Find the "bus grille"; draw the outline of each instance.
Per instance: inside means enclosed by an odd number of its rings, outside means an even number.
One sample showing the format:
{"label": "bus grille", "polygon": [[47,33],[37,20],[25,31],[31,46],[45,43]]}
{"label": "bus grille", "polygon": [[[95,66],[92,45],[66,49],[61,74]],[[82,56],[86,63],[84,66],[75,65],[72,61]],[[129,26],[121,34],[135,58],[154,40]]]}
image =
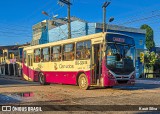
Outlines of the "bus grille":
{"label": "bus grille", "polygon": [[118,84],[127,84],[128,80],[117,80]]}
{"label": "bus grille", "polygon": [[115,78],[120,79],[125,78],[126,79],[130,77],[127,76],[118,76]]}

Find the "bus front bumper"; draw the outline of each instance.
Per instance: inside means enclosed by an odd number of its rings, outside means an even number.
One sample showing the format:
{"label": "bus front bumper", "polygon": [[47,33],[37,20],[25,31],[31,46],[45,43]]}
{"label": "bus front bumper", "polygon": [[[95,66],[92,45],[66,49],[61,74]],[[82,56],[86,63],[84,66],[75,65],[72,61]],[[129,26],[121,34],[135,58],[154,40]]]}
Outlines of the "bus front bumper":
{"label": "bus front bumper", "polygon": [[116,84],[114,85],[135,85],[135,80],[133,79],[129,79],[131,80],[116,80]]}
{"label": "bus front bumper", "polygon": [[118,86],[116,85],[120,86],[123,85],[121,86],[126,85],[134,85],[135,83],[135,79],[125,80],[119,80],[113,79],[109,79],[108,84],[104,85],[107,86]]}
{"label": "bus front bumper", "polygon": [[110,86],[117,86],[130,85],[134,85],[135,83],[135,79],[123,80],[112,79],[108,79],[107,84],[106,82],[104,86],[107,86],[105,87]]}

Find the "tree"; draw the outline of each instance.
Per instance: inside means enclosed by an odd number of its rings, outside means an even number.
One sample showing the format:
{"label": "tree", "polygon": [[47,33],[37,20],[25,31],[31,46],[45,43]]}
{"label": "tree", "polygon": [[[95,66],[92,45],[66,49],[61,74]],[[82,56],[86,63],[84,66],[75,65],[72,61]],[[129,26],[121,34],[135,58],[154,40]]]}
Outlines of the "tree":
{"label": "tree", "polygon": [[155,47],[155,44],[153,36],[153,30],[149,25],[145,24],[143,25],[139,28],[147,30],[146,31],[146,41],[145,39],[146,44],[146,48],[149,50],[154,47]]}
{"label": "tree", "polygon": [[[143,63],[145,67],[146,67],[148,72],[149,72],[149,69],[154,66],[156,62],[158,59],[157,53],[156,55],[154,52],[152,52],[146,51],[144,54],[144,56],[140,56],[141,58],[140,57],[141,60],[144,59],[144,63]],[[142,58],[143,57],[145,58]]]}

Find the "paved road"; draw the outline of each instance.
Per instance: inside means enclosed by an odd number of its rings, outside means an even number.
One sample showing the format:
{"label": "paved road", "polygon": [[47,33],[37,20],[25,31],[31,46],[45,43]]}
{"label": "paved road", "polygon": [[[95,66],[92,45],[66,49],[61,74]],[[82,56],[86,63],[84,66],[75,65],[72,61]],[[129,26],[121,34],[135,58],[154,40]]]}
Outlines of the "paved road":
{"label": "paved road", "polygon": [[13,86],[26,85],[37,85],[40,83],[35,82],[31,82],[20,80],[6,79],[0,78],[0,87],[9,86]]}
{"label": "paved road", "polygon": [[160,81],[152,80],[136,80],[136,84],[133,86],[117,86],[112,88],[121,89],[130,90],[134,90],[147,89],[147,90],[159,88],[160,90]]}
{"label": "paved road", "polygon": [[[39,83],[23,81],[22,80],[4,79],[0,78],[0,104],[15,104],[19,103],[26,104],[32,105],[30,104],[43,105],[41,104],[51,105],[55,104],[56,105],[60,104],[60,105],[64,104],[71,105],[71,104],[76,105],[103,105],[101,104],[109,105],[107,104],[114,105],[155,105],[160,104],[159,94],[160,92],[160,83],[159,81],[145,80],[137,80],[135,86],[117,86],[110,89],[92,88],[88,91],[80,90],[79,87],[71,85],[64,85],[52,84],[48,86],[40,86]],[[38,85],[39,86],[34,86],[34,85]]]}
{"label": "paved road", "polygon": [[[39,85],[39,83],[35,82],[30,82],[21,80],[17,80],[9,79],[0,78],[0,88],[4,88],[5,86],[5,88],[16,87],[28,86],[32,86]],[[22,95],[14,94],[14,96],[12,96],[9,94],[10,95],[0,94],[0,105],[4,104],[13,103],[17,103],[22,101],[21,96]]]}

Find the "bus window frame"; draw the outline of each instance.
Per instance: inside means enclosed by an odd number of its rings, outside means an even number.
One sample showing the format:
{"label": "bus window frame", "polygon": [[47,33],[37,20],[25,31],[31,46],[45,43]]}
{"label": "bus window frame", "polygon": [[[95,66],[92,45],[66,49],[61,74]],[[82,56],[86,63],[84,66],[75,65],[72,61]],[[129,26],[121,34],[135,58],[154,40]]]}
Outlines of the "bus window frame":
{"label": "bus window frame", "polygon": [[[23,63],[25,63],[26,64],[27,62],[26,62],[26,59],[27,59],[27,51],[26,50],[23,51]],[[24,53],[25,53],[25,58],[24,58]],[[25,60],[24,60],[25,59]]]}
{"label": "bus window frame", "polygon": [[[63,44],[62,49],[62,60],[65,61],[74,61],[75,59],[75,49],[76,51],[75,47],[76,49],[75,45],[76,46],[75,42],[70,42],[72,43]],[[66,59],[68,60],[64,59],[64,54],[65,52],[64,51],[65,45],[70,45],[68,44],[73,44],[73,51],[72,51],[74,55],[74,57],[73,55],[74,59],[68,59],[70,60]],[[69,53],[71,52],[67,52],[65,53]]]}
{"label": "bus window frame", "polygon": [[[28,54],[27,57],[28,61],[28,63],[27,63],[29,67],[33,66],[33,54]],[[28,57],[29,55],[30,57],[29,59]]]}
{"label": "bus window frame", "polygon": [[[51,58],[50,57],[51,57],[50,53],[52,52],[50,52],[50,46],[46,47],[44,47],[40,48],[40,62],[50,62]],[[43,49],[44,49],[47,48],[49,49],[48,51],[49,53],[49,60],[48,61],[44,61],[42,58],[43,52],[42,54]]]}
{"label": "bus window frame", "polygon": [[[87,60],[91,59],[91,56],[92,44],[91,40],[86,40],[82,41],[76,42],[76,51],[75,52],[76,56],[76,60]],[[86,59],[84,58],[77,59],[77,43],[85,42],[86,41],[90,41],[90,52],[89,50],[90,54],[89,58]]]}
{"label": "bus window frame", "polygon": [[[33,56],[34,54],[34,63],[40,63],[41,61],[41,48],[36,48],[32,51],[34,52]],[[40,61],[39,62],[35,62],[35,50],[36,50],[39,49],[40,51]]]}
{"label": "bus window frame", "polygon": [[[53,62],[57,62],[62,61],[62,55],[63,57],[62,52],[62,50],[63,46],[61,45],[56,45],[54,46],[49,47],[51,48],[50,51],[51,55],[50,53],[50,58],[52,59],[49,59]],[[53,60],[52,57],[53,51],[53,47],[57,47],[58,46],[60,47],[60,53],[59,53],[61,57],[59,60]]]}

